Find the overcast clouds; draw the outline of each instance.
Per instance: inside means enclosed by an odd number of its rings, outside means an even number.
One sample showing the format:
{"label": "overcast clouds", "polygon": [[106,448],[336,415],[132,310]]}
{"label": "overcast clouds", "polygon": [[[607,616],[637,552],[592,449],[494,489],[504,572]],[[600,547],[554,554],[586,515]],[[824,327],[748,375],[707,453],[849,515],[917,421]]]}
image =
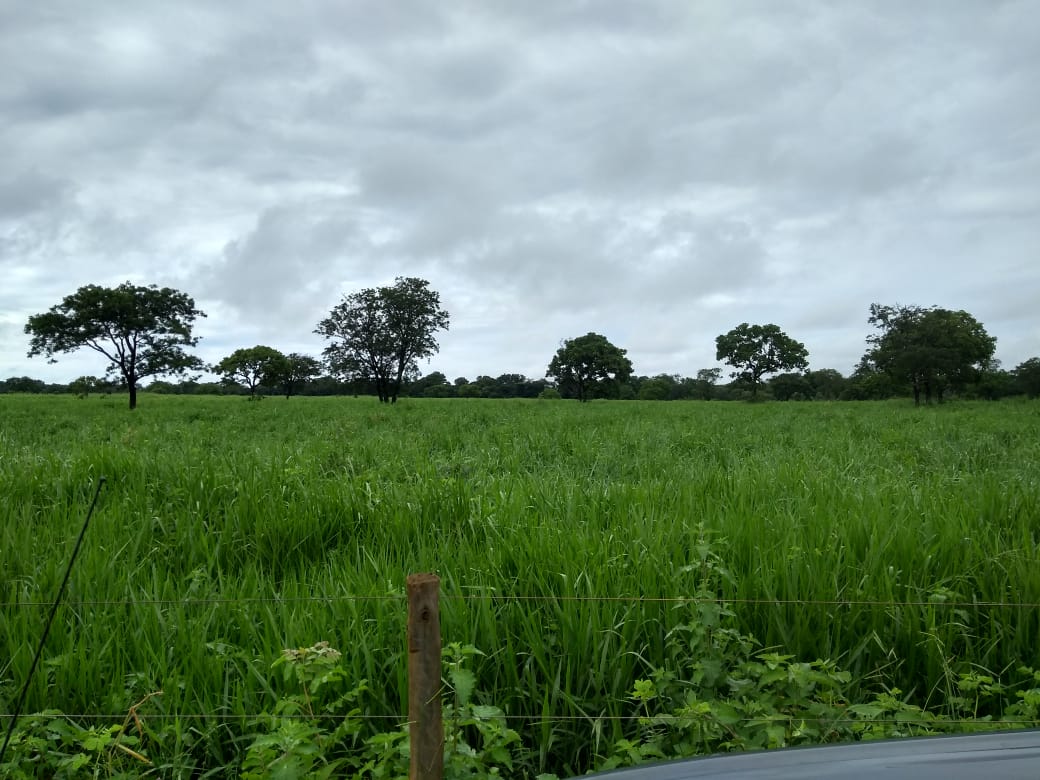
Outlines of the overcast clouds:
{"label": "overcast clouds", "polygon": [[539,378],[561,340],[597,330],[628,351],[638,374],[692,373],[715,364],[714,338],[741,322],[776,323],[809,348],[811,366],[849,372],[863,353],[870,302],[932,304],[971,311],[998,340],[997,355],[1009,369],[1040,350],[1040,3],[989,0],[785,1],[563,2],[102,2],[7,0],[0,7],[0,378],[26,374],[55,381],[101,371],[101,358],[87,351],[53,365],[26,358],[25,320],[85,284],[156,283],[184,290],[210,315],[199,324],[201,357],[214,362],[236,348],[261,344],[318,355],[325,343],[311,331],[344,294],[404,275],[428,278],[453,318],[439,355],[421,369],[454,376],[516,372]]}

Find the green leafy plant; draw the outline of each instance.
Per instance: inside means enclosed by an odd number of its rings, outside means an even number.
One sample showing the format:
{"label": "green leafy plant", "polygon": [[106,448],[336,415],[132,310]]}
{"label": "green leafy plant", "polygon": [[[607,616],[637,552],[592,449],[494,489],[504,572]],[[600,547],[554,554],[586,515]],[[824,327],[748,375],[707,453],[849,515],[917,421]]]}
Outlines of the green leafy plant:
{"label": "green leafy plant", "polygon": [[356,747],[363,723],[357,701],[367,689],[364,679],[351,688],[340,665],[341,653],[323,641],[309,647],[285,650],[273,664],[273,669],[280,669],[285,682],[295,681],[300,690],[278,700],[271,714],[261,719],[257,725],[264,730],[257,733],[246,752],[242,768],[243,780],[259,780],[263,778],[329,778],[350,764],[350,755],[343,755],[344,748]]}

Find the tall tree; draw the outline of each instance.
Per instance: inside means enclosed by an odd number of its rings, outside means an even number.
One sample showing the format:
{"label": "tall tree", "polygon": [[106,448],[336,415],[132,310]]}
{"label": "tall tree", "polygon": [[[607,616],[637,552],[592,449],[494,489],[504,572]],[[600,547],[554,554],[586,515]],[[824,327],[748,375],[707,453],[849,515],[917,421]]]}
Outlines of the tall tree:
{"label": "tall tree", "polygon": [[630,377],[633,371],[631,362],[626,356],[626,351],[612,344],[602,335],[590,332],[586,335],[565,341],[549,364],[546,376],[553,377],[557,382],[563,395],[576,398],[581,402],[587,401],[592,393],[612,388],[616,397],[619,385]]}
{"label": "tall tree", "polygon": [[916,405],[920,404],[922,393],[927,404],[935,398],[941,403],[946,390],[959,388],[976,381],[994,355],[996,341],[974,317],[963,310],[953,311],[933,306],[928,308],[912,305],[887,306],[875,303],[871,305],[868,321],[880,331],[867,337],[870,347],[862,360],[901,384],[909,385]]}
{"label": "tall tree", "polygon": [[736,369],[730,376],[750,385],[753,397],[757,397],[757,391],[764,376],[780,371],[796,369],[805,370],[808,366],[808,352],[803,344],[789,337],[776,324],[752,325],[743,323],[727,333],[716,338],[717,351],[716,358],[725,362]]}
{"label": "tall tree", "polygon": [[195,307],[194,300],[185,294],[170,288],[159,288],[155,285],[136,286],[126,282],[112,289],[93,285],[84,286],[45,313],[30,316],[24,331],[32,336],[28,356],[44,355],[53,363],[55,354],[71,352],[84,347],[94,350],[109,360],[108,373],[122,378],[128,388],[130,409],[136,409],[138,383],[145,377],[171,374],[178,375],[204,366],[199,359],[186,353],[183,347],[194,347],[199,340],[191,333],[195,318],[206,315]]}
{"label": "tall tree", "polygon": [[412,277],[398,277],[392,286],[364,289],[345,297],[318,326],[315,332],[332,341],[323,353],[331,370],[352,380],[365,379],[373,381],[381,403],[396,403],[404,378],[418,373],[418,359],[431,357],[439,348],[434,336],[436,331],[449,328],[449,314],[441,308],[439,294],[429,288],[429,281]]}
{"label": "tall tree", "polygon": [[280,376],[285,372],[288,358],[279,351],[268,346],[258,345],[251,348],[244,348],[236,350],[211,368],[213,372],[223,377],[225,382],[245,385],[249,392],[251,400],[255,398],[257,389],[262,385],[269,386],[278,382]]}

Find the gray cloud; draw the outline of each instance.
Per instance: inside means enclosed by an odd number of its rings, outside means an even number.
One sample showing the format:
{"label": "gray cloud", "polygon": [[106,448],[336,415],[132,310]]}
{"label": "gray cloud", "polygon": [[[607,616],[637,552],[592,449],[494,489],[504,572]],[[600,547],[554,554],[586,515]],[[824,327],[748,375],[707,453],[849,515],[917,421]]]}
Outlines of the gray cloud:
{"label": "gray cloud", "polygon": [[[0,260],[9,281],[0,293],[4,323],[18,323],[85,283],[161,282],[192,293],[211,316],[201,327],[206,360],[240,346],[266,342],[315,353],[323,346],[310,330],[343,293],[404,275],[425,275],[452,309],[453,327],[431,367],[451,375],[519,371],[539,376],[560,340],[597,329],[627,347],[639,373],[688,372],[714,364],[714,337],[742,321],[776,322],[809,345],[812,363],[850,370],[862,352],[869,303],[904,301],[966,308],[998,335],[998,355],[1011,365],[1040,352],[1040,264],[1040,114],[1033,94],[1040,79],[1040,15],[1027,3],[870,2],[831,5],[805,1],[463,3],[205,3],[98,5],[88,15],[70,1],[0,8],[0,140],[13,163],[0,176]],[[24,338],[8,324],[0,342],[0,365],[18,374],[72,371],[24,361]]]}

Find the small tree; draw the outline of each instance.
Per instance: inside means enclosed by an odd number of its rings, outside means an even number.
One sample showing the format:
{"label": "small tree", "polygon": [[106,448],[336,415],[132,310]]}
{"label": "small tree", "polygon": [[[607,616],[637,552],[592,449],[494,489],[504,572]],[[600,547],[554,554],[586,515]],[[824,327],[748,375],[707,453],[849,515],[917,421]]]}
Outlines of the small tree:
{"label": "small tree", "polygon": [[69,391],[81,399],[87,398],[90,393],[96,391],[101,383],[97,377],[87,375],[79,377],[71,382],[68,387]]}
{"label": "small tree", "polygon": [[562,395],[575,397],[581,402],[587,401],[592,393],[612,389],[615,397],[620,384],[632,375],[632,363],[626,356],[626,351],[612,344],[602,335],[590,332],[584,336],[565,341],[550,363],[546,375],[555,379]]}
{"label": "small tree", "polygon": [[731,373],[732,377],[750,385],[753,398],[757,397],[758,388],[764,376],[780,371],[796,369],[805,370],[808,366],[808,352],[803,344],[789,337],[775,324],[751,325],[743,323],[727,333],[716,338],[717,351],[716,359],[723,361],[738,370]]}
{"label": "small tree", "polygon": [[321,364],[317,359],[300,353],[290,353],[285,359],[282,367],[273,374],[272,381],[280,385],[287,399],[299,391],[303,387],[321,374]]}
{"label": "small tree", "polygon": [[204,367],[199,359],[186,353],[183,348],[195,346],[199,339],[191,334],[195,318],[206,315],[195,308],[193,299],[178,291],[153,285],[144,287],[126,282],[113,289],[92,285],[84,286],[45,313],[31,316],[24,331],[32,336],[28,356],[44,355],[53,363],[55,354],[71,352],[86,346],[109,359],[108,374],[121,377],[129,390],[129,409],[136,409],[138,383],[145,377],[172,374],[177,375]]}
{"label": "small tree", "polygon": [[287,369],[287,358],[279,351],[268,346],[258,345],[251,348],[244,348],[236,350],[210,369],[215,373],[222,376],[225,382],[244,385],[249,391],[250,399],[255,399],[257,389],[261,386],[269,386],[278,382]]}
{"label": "small tree", "polygon": [[430,289],[427,280],[409,277],[398,277],[392,286],[365,289],[345,297],[318,326],[315,332],[333,342],[323,351],[330,369],[352,380],[371,380],[375,385],[380,402],[396,403],[404,378],[418,374],[418,359],[431,357],[439,348],[434,336],[436,331],[449,328],[449,313],[440,308],[439,294]]}

